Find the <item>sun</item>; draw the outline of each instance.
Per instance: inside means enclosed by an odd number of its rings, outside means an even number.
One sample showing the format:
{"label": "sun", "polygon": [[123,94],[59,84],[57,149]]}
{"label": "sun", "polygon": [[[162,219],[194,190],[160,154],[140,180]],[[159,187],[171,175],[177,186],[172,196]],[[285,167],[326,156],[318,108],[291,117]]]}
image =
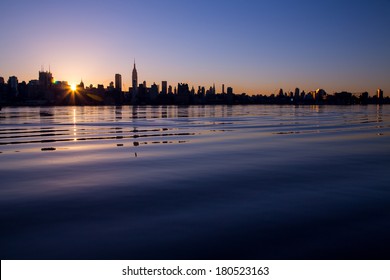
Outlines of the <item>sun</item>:
{"label": "sun", "polygon": [[71,84],[70,87],[72,91],[75,91],[76,89],[76,85],[75,84]]}

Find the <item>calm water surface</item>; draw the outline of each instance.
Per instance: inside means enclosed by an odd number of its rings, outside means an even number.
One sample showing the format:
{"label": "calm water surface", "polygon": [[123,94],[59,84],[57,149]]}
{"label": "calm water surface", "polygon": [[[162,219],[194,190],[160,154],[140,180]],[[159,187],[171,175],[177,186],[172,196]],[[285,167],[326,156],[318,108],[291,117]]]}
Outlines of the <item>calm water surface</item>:
{"label": "calm water surface", "polygon": [[330,259],[390,259],[390,106],[302,107],[286,106],[268,106],[128,107],[83,107],[3,108],[0,112],[0,259]]}

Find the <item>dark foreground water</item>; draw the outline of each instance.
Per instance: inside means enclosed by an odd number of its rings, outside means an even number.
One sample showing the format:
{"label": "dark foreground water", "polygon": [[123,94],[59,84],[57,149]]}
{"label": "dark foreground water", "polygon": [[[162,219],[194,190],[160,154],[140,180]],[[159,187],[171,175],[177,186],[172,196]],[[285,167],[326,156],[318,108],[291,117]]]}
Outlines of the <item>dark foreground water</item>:
{"label": "dark foreground water", "polygon": [[350,259],[390,259],[390,106],[305,107],[283,106],[236,106],[160,107],[68,107],[46,108],[3,108],[0,115],[0,259]]}

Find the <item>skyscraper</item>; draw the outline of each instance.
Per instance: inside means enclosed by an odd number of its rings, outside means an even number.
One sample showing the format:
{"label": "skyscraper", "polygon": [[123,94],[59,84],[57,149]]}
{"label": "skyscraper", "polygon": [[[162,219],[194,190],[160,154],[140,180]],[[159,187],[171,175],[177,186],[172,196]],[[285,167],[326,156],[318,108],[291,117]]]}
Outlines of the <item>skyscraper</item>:
{"label": "skyscraper", "polygon": [[300,89],[298,88],[296,88],[294,94],[294,98],[299,99],[300,95]]}
{"label": "skyscraper", "polygon": [[8,81],[8,85],[12,92],[17,95],[18,93],[18,80],[16,76],[12,76],[10,77],[9,77]]}
{"label": "skyscraper", "polygon": [[379,89],[377,89],[377,98],[381,100],[382,98],[383,100],[383,90]]}
{"label": "skyscraper", "polygon": [[134,61],[134,65],[132,73],[132,84],[133,92],[133,96],[137,93],[138,81],[138,77],[136,68],[135,59]]}
{"label": "skyscraper", "polygon": [[161,93],[163,94],[167,94],[167,81],[162,81],[162,88]]}
{"label": "skyscraper", "polygon": [[50,88],[53,82],[53,76],[51,72],[49,71],[39,71],[39,84],[42,90],[46,90],[46,89]]}
{"label": "skyscraper", "polygon": [[119,91],[122,91],[122,78],[120,74],[115,74],[115,89]]}

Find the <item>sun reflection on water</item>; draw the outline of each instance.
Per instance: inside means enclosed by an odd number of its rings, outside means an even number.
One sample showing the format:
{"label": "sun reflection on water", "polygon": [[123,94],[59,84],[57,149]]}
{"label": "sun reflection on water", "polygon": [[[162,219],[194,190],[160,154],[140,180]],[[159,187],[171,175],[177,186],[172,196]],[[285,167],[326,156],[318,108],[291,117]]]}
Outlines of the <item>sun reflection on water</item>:
{"label": "sun reflection on water", "polygon": [[73,134],[74,138],[73,141],[77,141],[77,132],[76,121],[77,123],[76,116],[76,110],[74,107],[73,112]]}

